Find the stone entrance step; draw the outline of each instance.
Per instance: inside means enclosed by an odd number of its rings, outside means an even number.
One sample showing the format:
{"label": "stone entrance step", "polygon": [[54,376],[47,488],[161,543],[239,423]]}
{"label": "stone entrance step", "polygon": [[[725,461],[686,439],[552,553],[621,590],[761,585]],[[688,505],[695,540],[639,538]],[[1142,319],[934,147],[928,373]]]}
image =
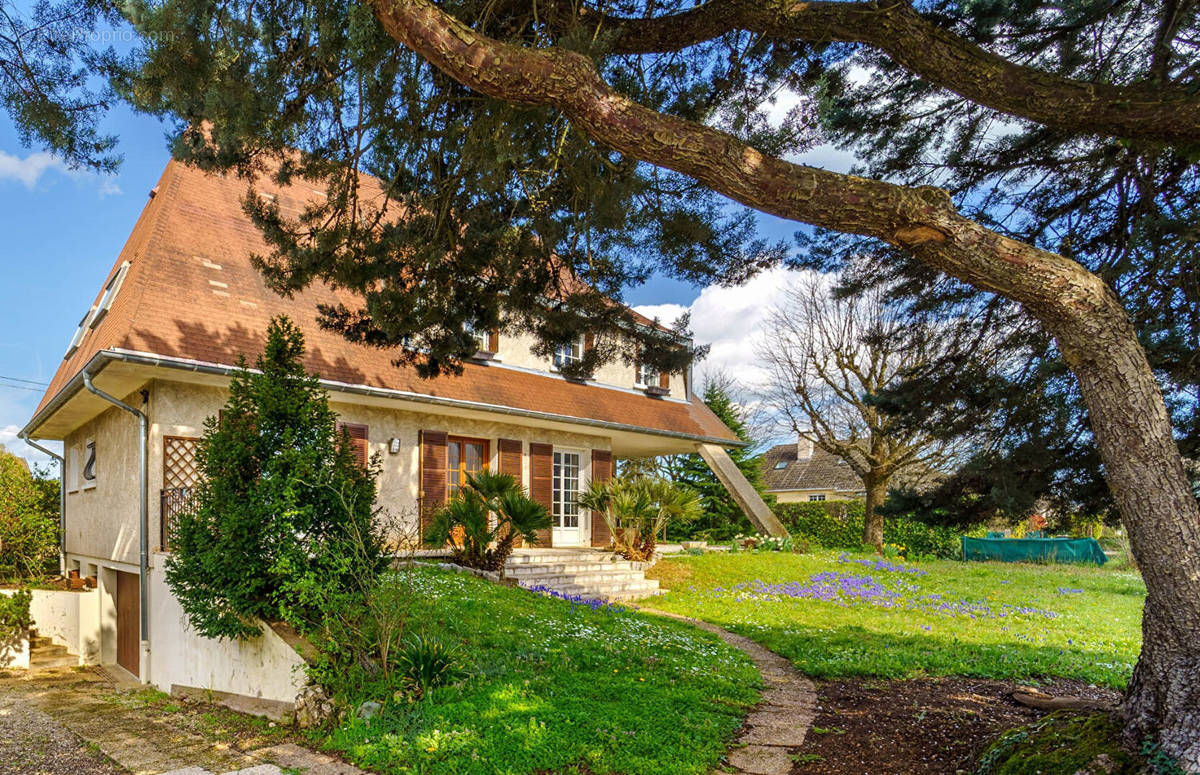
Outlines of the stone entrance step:
{"label": "stone entrance step", "polygon": [[657,580],[646,580],[644,573],[645,564],[626,561],[610,553],[589,550],[553,549],[544,550],[528,549],[515,552],[506,563],[505,576],[516,581],[522,587],[529,589],[541,587],[564,595],[575,596],[585,600],[620,601],[634,601],[660,593]]}
{"label": "stone entrance step", "polygon": [[79,657],[70,653],[65,646],[54,644],[51,638],[39,635],[36,630],[31,630],[29,639],[30,657],[30,670],[38,670],[62,667],[73,667],[79,665]]}

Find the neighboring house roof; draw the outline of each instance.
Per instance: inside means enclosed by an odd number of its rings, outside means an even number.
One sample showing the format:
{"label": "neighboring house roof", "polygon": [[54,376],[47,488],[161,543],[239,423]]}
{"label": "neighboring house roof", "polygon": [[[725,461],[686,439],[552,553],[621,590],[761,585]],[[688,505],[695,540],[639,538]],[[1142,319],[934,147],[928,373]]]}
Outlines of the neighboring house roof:
{"label": "neighboring house roof", "polygon": [[810,490],[859,491],[863,489],[862,481],[841,459],[818,447],[814,447],[808,457],[800,457],[797,443],[774,446],[762,455],[763,477],[766,490],[770,492],[781,491]]}
{"label": "neighboring house roof", "polygon": [[[335,291],[319,283],[287,300],[268,289],[249,256],[270,254],[259,232],[241,208],[248,184],[232,175],[212,175],[171,160],[106,280],[129,261],[125,279],[109,310],[81,339],[76,350],[62,362],[26,431],[32,432],[54,409],[60,392],[77,384],[80,371],[98,354],[115,351],[227,366],[244,357],[251,362],[262,352],[267,325],[274,316],[288,314],[306,338],[306,367],[324,379],[349,385],[430,396],[450,402],[467,402],[537,414],[596,421],[651,431],[737,444],[736,436],[695,396],[686,402],[652,397],[629,391],[572,383],[557,377],[500,366],[465,363],[463,373],[422,380],[412,366],[395,366],[390,351],[352,343],[336,333],[321,329],[316,322],[318,305],[343,301],[353,308],[357,300],[349,291]],[[306,181],[282,188],[264,178],[257,183],[260,193],[274,194],[283,213],[295,216],[316,193]],[[102,303],[103,288],[94,303]]]}

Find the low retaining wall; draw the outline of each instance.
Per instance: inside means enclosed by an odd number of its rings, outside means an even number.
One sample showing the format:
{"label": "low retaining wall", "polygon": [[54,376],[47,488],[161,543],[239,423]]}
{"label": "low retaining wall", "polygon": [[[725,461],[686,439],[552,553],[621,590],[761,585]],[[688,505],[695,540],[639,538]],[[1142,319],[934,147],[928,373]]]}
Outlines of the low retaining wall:
{"label": "low retaining wall", "polygon": [[304,660],[296,650],[266,624],[261,624],[263,635],[250,640],[207,639],[192,630],[181,607],[166,583],[164,563],[167,555],[155,554],[150,573],[150,600],[151,652],[149,681],[162,690],[174,694],[210,693],[216,701],[231,695],[260,701],[259,714],[279,717],[293,706],[298,693],[305,683]]}
{"label": "low retaining wall", "polygon": [[[83,590],[33,589],[30,610],[32,627],[40,636],[50,638],[54,644],[64,646],[70,654],[78,657],[80,665],[96,664],[100,661],[101,649],[101,612],[100,593],[98,589]],[[14,662],[7,666],[29,668],[28,644],[26,636],[24,663]],[[4,648],[0,644],[0,666],[4,661]],[[0,590],[0,594],[12,595],[16,590]]]}

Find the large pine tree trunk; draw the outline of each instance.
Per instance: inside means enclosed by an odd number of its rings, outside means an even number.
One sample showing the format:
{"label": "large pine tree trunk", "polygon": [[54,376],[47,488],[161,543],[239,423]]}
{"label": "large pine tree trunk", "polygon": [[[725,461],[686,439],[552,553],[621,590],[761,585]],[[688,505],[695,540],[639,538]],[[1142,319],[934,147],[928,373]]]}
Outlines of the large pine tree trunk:
{"label": "large pine tree trunk", "polygon": [[1064,329],[1058,340],[1066,359],[1077,376],[1091,416],[1109,487],[1120,507],[1134,553],[1148,589],[1143,618],[1143,648],[1122,707],[1128,743],[1139,747],[1144,741],[1156,742],[1188,772],[1200,772],[1200,507],[1190,489],[1172,434],[1162,397],[1128,319],[1110,293],[1107,313],[1096,316],[1084,327],[1076,320],[1062,325],[1047,321],[1049,329]]}
{"label": "large pine tree trunk", "polygon": [[874,547],[877,552],[882,553],[883,549],[883,517],[879,509],[886,496],[887,482],[874,476],[870,475],[864,478],[865,494],[864,519],[864,531],[863,540],[864,544]]}

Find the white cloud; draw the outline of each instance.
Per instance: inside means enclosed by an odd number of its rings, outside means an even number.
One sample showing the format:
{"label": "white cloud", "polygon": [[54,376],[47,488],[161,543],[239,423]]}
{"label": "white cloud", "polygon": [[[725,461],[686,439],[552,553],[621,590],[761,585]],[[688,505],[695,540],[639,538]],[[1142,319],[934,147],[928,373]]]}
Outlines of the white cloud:
{"label": "white cloud", "polygon": [[23,159],[0,151],[0,179],[9,179],[16,180],[22,183],[28,188],[33,189],[45,172],[52,169],[68,175],[72,173],[64,162],[51,154],[44,152],[33,153]]}
{"label": "white cloud", "polygon": [[33,190],[48,172],[54,172],[81,183],[96,184],[99,195],[104,196],[122,193],[114,177],[109,175],[103,175],[80,169],[72,169],[61,159],[47,152],[35,152],[23,158],[0,151],[0,181],[11,180],[21,183],[28,189]]}
{"label": "white cloud", "polygon": [[697,384],[701,384],[706,374],[725,372],[750,388],[762,386],[767,374],[757,355],[757,347],[763,336],[762,328],[771,309],[783,300],[786,288],[800,278],[807,275],[807,271],[776,268],[759,274],[743,285],[733,287],[709,286],[688,306],[673,304],[636,306],[640,313],[670,324],[684,312],[690,312],[693,338],[697,345],[712,345],[708,357],[696,366]]}
{"label": "white cloud", "polygon": [[[17,436],[20,430],[20,425],[11,424],[0,428],[0,446],[19,457],[24,458],[31,466],[51,467],[53,474],[57,474],[57,462],[52,458],[27,444]],[[61,451],[61,442],[47,441],[40,443],[47,448],[57,452]]]}

